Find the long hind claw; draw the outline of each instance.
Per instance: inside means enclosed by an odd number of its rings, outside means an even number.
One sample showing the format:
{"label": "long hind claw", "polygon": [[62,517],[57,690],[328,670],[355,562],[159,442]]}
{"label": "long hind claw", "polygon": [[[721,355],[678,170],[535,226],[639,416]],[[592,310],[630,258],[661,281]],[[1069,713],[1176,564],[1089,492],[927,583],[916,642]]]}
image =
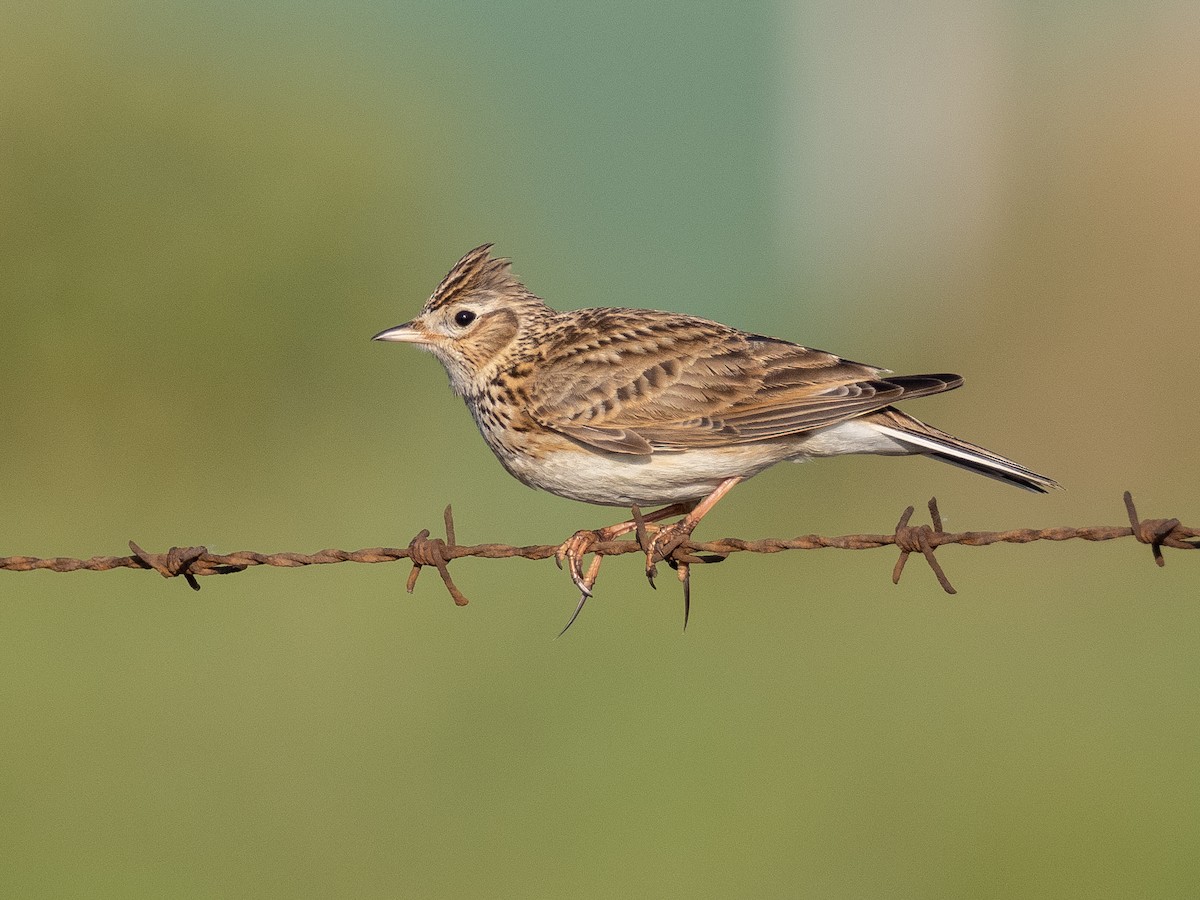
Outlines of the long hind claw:
{"label": "long hind claw", "polygon": [[583,578],[583,584],[579,585],[581,589],[581,596],[571,617],[557,637],[561,637],[569,629],[581,612],[588,598],[592,596],[590,588],[594,586],[603,557],[597,554],[593,559],[586,574]]}
{"label": "long hind claw", "polygon": [[684,616],[683,630],[686,632],[690,613],[690,563],[679,563],[677,567],[677,572],[679,579],[683,586]]}

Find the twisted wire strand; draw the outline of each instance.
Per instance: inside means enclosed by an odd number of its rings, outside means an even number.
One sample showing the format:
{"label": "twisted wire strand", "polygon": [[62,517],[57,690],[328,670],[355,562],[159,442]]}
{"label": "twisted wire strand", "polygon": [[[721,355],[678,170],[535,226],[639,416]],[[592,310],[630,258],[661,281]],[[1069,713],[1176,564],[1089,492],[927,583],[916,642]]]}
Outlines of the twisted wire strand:
{"label": "twisted wire strand", "polygon": [[[980,547],[998,543],[1025,544],[1040,541],[1082,540],[1100,542],[1130,537],[1150,546],[1157,566],[1165,565],[1162,548],[1200,549],[1200,528],[1184,525],[1177,519],[1139,519],[1130,492],[1123,494],[1129,526],[1098,525],[1077,527],[1024,528],[999,531],[944,532],[935,497],[928,504],[932,525],[909,525],[915,508],[907,507],[892,533],[827,536],[811,534],[788,538],[743,539],[730,537],[707,541],[682,541],[662,558],[675,568],[701,562],[717,562],[736,552],[767,554],[793,550],[841,549],[862,550],[893,546],[901,551],[893,570],[893,583],[898,582],[910,555],[917,552],[926,560],[945,592],[956,593],[934,553],[939,547],[950,544]],[[410,593],[423,566],[436,567],[457,606],[468,602],[451,578],[448,567],[451,561],[462,558],[543,560],[555,556],[560,545],[515,546],[497,543],[461,545],[456,542],[452,513],[449,505],[444,512],[446,538],[430,538],[429,529],[421,530],[405,548],[379,547],[356,550],[326,549],[313,553],[240,551],[224,554],[212,553],[205,547],[173,547],[164,553],[150,553],[130,541],[131,555],[86,558],[13,556],[0,557],[0,570],[69,572],[126,569],[153,570],[168,578],[183,576],[192,588],[199,591],[198,577],[239,572],[257,566],[290,568],[338,563],[383,563],[406,559],[414,564],[406,585]],[[588,550],[602,557],[644,551],[638,539],[596,542]]]}

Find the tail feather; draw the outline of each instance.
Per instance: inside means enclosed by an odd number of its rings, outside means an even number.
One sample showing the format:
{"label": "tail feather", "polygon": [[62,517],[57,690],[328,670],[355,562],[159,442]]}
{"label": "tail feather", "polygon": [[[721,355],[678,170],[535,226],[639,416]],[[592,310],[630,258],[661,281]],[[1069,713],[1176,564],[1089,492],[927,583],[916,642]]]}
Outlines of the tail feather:
{"label": "tail feather", "polygon": [[1052,489],[1062,489],[1057,482],[1000,455],[955,437],[890,407],[862,418],[882,433],[917,452],[1035,493],[1046,493]]}

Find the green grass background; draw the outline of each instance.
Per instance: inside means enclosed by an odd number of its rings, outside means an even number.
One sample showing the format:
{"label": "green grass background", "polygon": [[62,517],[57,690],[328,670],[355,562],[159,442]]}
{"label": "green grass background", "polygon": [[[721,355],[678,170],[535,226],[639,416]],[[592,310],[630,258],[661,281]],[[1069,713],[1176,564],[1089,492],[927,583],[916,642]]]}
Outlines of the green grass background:
{"label": "green grass background", "polygon": [[[87,555],[202,543],[217,551],[402,545],[454,503],[460,540],[541,544],[616,515],[528,490],[501,472],[431,357],[366,339],[411,315],[462,251],[490,240],[552,306],[645,305],[706,315],[903,371],[962,371],[965,389],[912,407],[917,414],[1061,479],[1068,492],[1036,498],[925,460],[848,459],[772,470],[736,490],[702,526],[703,537],[889,531],[904,506],[937,494],[950,530],[1122,522],[1121,490],[1132,489],[1144,515],[1200,520],[1194,387],[1200,327],[1200,23],[1192,3],[846,5],[430,2],[180,3],[71,0],[0,6],[0,554]],[[1163,571],[1133,541],[940,551],[960,595],[945,597],[918,559],[894,588],[889,551],[745,556],[696,572],[690,630],[673,580],[650,592],[631,556],[606,563],[597,595],[565,639],[554,641],[576,598],[552,563],[458,561],[453,573],[472,605],[458,610],[429,572],[407,597],[404,565],[265,570],[205,580],[200,595],[145,572],[0,574],[0,895],[15,897],[1188,897],[1200,881],[1199,560],[1170,552]]]}

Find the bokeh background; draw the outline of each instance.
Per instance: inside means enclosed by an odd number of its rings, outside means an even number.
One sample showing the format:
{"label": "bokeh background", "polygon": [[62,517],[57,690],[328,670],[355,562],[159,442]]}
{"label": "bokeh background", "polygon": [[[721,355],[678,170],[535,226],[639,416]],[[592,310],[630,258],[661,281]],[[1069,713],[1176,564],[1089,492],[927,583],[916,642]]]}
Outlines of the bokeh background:
{"label": "bokeh background", "polygon": [[[454,503],[460,540],[542,544],[616,515],[530,491],[501,472],[432,357],[367,338],[411,315],[462,251],[493,240],[534,290],[556,306],[645,305],[706,315],[903,371],[962,371],[965,389],[913,405],[913,412],[1058,478],[1069,490],[1040,498],[922,460],[848,459],[773,469],[735,491],[701,527],[705,537],[890,531],[903,507],[937,494],[951,530],[1122,522],[1121,491],[1132,489],[1144,515],[1200,519],[1194,389],[1200,323],[1200,14],[1195,3],[892,3],[210,2],[71,1],[0,6],[0,376],[3,389],[0,554],[89,555],[202,543],[218,551],[402,545]],[[649,591],[632,556],[606,563],[597,595],[565,639],[554,639],[575,603],[567,578],[549,563],[459,561],[454,576],[473,603],[458,610],[429,573],[407,597],[404,565],[259,570],[205,582],[201,594],[144,572],[0,574],[0,895],[15,897],[1186,897],[1200,884],[1199,560],[1175,553],[1159,571],[1145,547],[1129,542],[942,550],[959,596],[946,597],[918,559],[894,588],[889,551],[741,556],[695,573],[692,623],[685,636],[677,584]]]}

